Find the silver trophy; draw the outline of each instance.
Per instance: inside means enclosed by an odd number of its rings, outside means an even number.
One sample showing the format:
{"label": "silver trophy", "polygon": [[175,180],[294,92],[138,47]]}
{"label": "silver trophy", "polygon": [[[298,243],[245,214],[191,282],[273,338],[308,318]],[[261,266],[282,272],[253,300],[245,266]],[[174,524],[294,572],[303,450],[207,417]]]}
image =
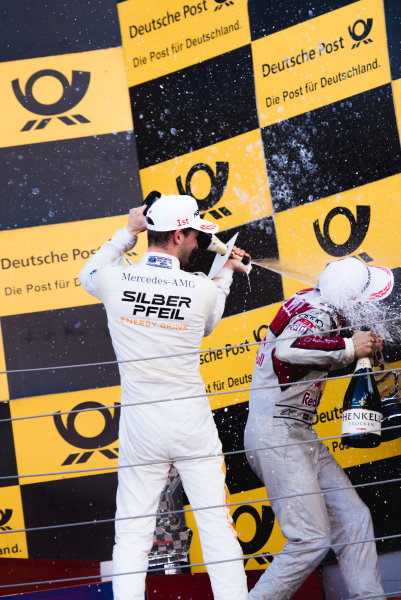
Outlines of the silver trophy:
{"label": "silver trophy", "polygon": [[188,563],[188,557],[192,536],[192,530],[186,526],[184,514],[175,512],[183,508],[183,491],[180,477],[175,467],[171,467],[167,480],[166,485],[161,494],[157,513],[163,513],[157,517],[152,549],[149,555],[149,568],[162,567],[166,574],[170,574],[179,573],[183,564]]}
{"label": "silver trophy", "polygon": [[397,371],[393,371],[390,364],[385,361],[381,352],[376,355],[378,362],[379,371],[385,371],[384,373],[374,374],[381,398],[382,425],[381,436],[383,441],[390,441],[401,437],[401,392],[399,388],[399,375]]}

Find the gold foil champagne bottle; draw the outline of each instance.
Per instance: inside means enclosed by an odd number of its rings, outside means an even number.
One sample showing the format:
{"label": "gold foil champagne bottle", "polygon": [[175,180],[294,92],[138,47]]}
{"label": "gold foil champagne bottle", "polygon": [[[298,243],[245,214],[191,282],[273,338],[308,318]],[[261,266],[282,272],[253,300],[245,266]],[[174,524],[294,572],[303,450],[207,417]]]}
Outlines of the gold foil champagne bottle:
{"label": "gold foil champagne bottle", "polygon": [[381,423],[382,419],[381,406],[381,398],[372,370],[372,365],[369,357],[358,359],[354,374],[349,384],[344,397],[342,419],[342,442],[349,447],[355,447],[368,448],[377,447],[381,442]]}

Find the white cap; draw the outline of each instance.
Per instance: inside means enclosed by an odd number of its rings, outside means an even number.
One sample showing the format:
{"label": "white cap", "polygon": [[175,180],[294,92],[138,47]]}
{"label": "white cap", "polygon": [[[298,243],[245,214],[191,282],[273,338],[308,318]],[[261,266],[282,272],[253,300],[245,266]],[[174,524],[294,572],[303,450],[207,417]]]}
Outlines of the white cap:
{"label": "white cap", "polygon": [[185,195],[161,195],[150,207],[146,214],[146,222],[148,230],[163,232],[164,231],[175,231],[179,229],[191,228],[209,233],[214,233],[218,231],[218,225],[206,220],[200,218],[197,202],[193,197]]}
{"label": "white cap", "polygon": [[388,296],[391,292],[393,288],[394,280],[392,271],[386,267],[381,266],[367,265],[355,257],[349,257],[328,264],[322,273],[317,283],[317,287],[320,291],[321,296],[324,301],[336,307],[340,307],[348,301],[365,301],[380,300]]}

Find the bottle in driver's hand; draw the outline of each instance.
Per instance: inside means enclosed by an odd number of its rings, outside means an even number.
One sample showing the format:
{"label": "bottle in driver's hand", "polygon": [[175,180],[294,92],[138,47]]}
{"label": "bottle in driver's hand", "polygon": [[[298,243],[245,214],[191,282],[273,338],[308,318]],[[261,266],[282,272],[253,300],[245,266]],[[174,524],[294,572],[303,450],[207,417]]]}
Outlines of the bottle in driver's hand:
{"label": "bottle in driver's hand", "polygon": [[342,419],[342,441],[346,446],[355,447],[369,448],[378,446],[381,441],[381,423],[382,419],[381,406],[381,399],[372,370],[372,365],[369,357],[358,359],[354,374],[349,384],[344,397]]}

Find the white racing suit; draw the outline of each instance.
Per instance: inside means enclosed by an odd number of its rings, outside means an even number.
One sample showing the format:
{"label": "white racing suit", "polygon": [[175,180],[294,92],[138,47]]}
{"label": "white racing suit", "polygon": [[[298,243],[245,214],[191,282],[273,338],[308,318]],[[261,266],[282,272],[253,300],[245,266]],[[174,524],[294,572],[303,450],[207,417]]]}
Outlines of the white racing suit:
{"label": "white racing suit", "polygon": [[[122,255],[133,247],[136,241],[126,229],[121,229],[88,261],[78,277],[84,288],[103,302],[107,313],[109,330],[118,361],[135,361],[119,363],[122,392],[122,405],[119,433],[120,440],[115,543],[113,554],[113,588],[115,600],[143,600],[148,557],[152,544],[156,517],[127,518],[157,513],[160,494],[165,485],[171,461],[176,466],[192,508],[224,505],[227,501],[222,448],[199,371],[199,349],[203,337],[211,332],[221,317],[232,278],[232,270],[224,269],[212,280],[182,271],[178,259],[166,254],[146,253],[137,266],[123,266]],[[205,562],[239,559],[234,561],[207,566],[215,600],[246,600],[247,587],[241,551],[227,507],[194,511]],[[198,458],[174,462],[176,458],[220,454],[214,458]],[[129,468],[123,466],[148,462],[155,464]],[[170,401],[150,404],[148,402],[164,399]],[[117,573],[144,572],[122,576]],[[186,398],[172,402],[171,398]]]}
{"label": "white racing suit", "polygon": [[[330,492],[332,488],[351,487],[350,480],[322,442],[318,442],[312,426],[323,389],[323,382],[309,382],[326,376],[331,369],[343,367],[354,360],[353,340],[341,338],[337,333],[321,334],[340,326],[338,318],[328,305],[321,302],[319,291],[305,290],[296,294],[283,304],[273,321],[258,351],[252,382],[249,405],[249,416],[245,431],[245,447],[250,465],[266,487],[271,505],[283,535],[288,540],[282,552],[276,556],[249,595],[250,600],[288,600],[321,561],[332,544],[351,598],[374,594],[384,600],[375,544],[371,542],[345,545],[350,542],[373,538],[374,534],[370,512],[353,488]],[[252,451],[258,448],[267,448],[259,452]],[[265,386],[271,389],[258,389]]]}

